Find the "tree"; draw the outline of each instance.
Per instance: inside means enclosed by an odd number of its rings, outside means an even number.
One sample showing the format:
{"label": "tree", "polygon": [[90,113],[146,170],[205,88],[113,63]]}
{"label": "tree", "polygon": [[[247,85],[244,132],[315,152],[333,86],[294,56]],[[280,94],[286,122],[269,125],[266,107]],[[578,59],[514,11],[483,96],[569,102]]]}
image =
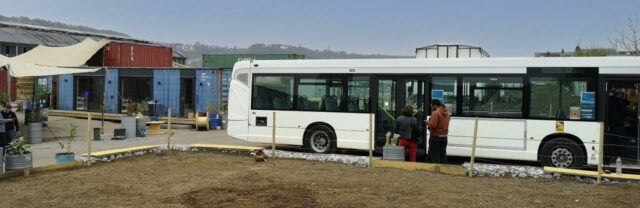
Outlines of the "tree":
{"label": "tree", "polygon": [[616,34],[619,36],[615,39],[610,41],[614,48],[623,50],[629,54],[626,55],[636,56],[640,56],[640,29],[639,20],[637,17],[634,19],[629,16],[628,23],[622,28],[616,28]]}

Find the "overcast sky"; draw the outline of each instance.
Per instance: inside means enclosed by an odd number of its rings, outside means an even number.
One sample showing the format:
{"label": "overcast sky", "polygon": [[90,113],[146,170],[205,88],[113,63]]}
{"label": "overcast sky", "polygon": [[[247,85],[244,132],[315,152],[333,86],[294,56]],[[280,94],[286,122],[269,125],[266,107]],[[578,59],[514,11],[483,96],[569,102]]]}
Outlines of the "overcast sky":
{"label": "overcast sky", "polygon": [[137,38],[154,41],[191,43],[197,41],[212,45],[246,47],[254,43],[278,43],[304,46],[315,49],[343,50],[349,52],[400,55],[413,55],[416,47],[438,43],[459,43],[484,47],[492,56],[532,56],[535,51],[557,51],[561,49],[572,50],[579,43],[584,47],[608,47],[610,38],[615,38],[615,28],[625,25],[629,17],[640,17],[640,0],[545,0],[527,1],[505,0],[431,1],[326,0],[316,1],[308,0],[232,0],[226,1],[178,0],[0,0],[0,14],[7,16],[23,16],[120,31]]}

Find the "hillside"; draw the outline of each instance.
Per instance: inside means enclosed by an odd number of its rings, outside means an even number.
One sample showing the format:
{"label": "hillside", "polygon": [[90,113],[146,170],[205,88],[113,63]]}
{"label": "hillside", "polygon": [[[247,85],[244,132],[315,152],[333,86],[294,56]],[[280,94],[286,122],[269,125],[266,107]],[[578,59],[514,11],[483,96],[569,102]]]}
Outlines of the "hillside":
{"label": "hillside", "polygon": [[170,47],[187,57],[187,64],[191,66],[197,67],[201,66],[201,62],[202,54],[231,54],[254,53],[263,54],[261,53],[280,54],[304,54],[306,59],[352,59],[375,58],[398,58],[403,56],[398,56],[375,54],[364,54],[350,53],[343,51],[324,50],[310,49],[305,47],[280,44],[266,44],[260,43],[254,44],[246,48],[233,48],[208,45],[197,42],[192,44],[174,43],[159,43]]}
{"label": "hillside", "polygon": [[25,24],[42,26],[54,28],[82,31],[84,32],[99,33],[122,36],[131,37],[124,33],[116,31],[110,30],[98,29],[86,26],[78,25],[73,25],[65,23],[47,20],[35,18],[34,19],[26,17],[9,17],[0,15],[0,21],[10,22],[17,23]]}

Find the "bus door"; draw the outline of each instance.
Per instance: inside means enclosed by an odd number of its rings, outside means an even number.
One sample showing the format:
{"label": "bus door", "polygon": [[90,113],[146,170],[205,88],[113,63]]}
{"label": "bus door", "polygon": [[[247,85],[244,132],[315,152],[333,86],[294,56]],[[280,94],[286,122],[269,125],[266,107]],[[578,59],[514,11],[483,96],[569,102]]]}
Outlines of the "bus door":
{"label": "bus door", "polygon": [[[411,105],[414,109],[414,117],[416,117],[418,121],[418,125],[422,128],[425,117],[425,86],[426,80],[413,78],[397,78],[378,78],[376,91],[375,95],[377,95],[375,130],[376,135],[375,146],[378,151],[380,151],[387,141],[393,130],[395,124],[395,120],[401,113],[402,108],[407,105]],[[425,144],[424,137],[424,128],[423,130],[423,134],[420,134],[418,140],[420,148],[424,149]]]}
{"label": "bus door", "polygon": [[640,163],[640,145],[639,139],[640,125],[638,121],[640,117],[638,106],[640,99],[638,95],[640,88],[640,82],[636,80],[610,80],[606,82],[606,93],[605,124],[606,128],[605,147],[605,159],[614,163],[618,156],[626,163]]}

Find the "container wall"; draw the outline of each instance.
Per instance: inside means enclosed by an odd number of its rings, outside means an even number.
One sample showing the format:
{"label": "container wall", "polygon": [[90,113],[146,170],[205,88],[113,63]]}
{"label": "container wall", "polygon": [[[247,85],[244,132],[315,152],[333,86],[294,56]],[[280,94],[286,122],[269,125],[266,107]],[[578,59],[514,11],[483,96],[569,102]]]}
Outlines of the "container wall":
{"label": "container wall", "polygon": [[71,73],[67,75],[59,75],[58,78],[58,109],[63,110],[73,110],[73,105],[74,99],[73,95],[74,87],[73,89],[74,83],[74,77]]}
{"label": "container wall", "polygon": [[111,67],[172,67],[172,54],[173,56],[172,48],[168,47],[151,45],[128,43],[113,42],[108,44],[104,53],[104,66]]}
{"label": "container wall", "polygon": [[4,70],[0,70],[0,92],[4,93],[6,95],[10,97],[8,98],[12,101],[16,100],[17,91],[16,86],[17,80],[14,78],[8,75],[8,71]]}
{"label": "container wall", "polygon": [[180,70],[154,70],[153,87],[154,94],[153,95],[154,99],[159,103],[157,110],[158,116],[167,116],[168,108],[172,108],[172,116],[177,116],[181,113],[180,102],[180,91],[181,83]]}
{"label": "container wall", "polygon": [[238,61],[242,59],[269,60],[283,60],[300,59],[304,59],[304,55],[294,54],[203,54],[203,67],[214,68],[233,68],[233,65]]}
{"label": "container wall", "polygon": [[209,112],[217,114],[220,112],[219,107],[218,99],[219,95],[219,85],[216,72],[210,69],[208,70],[196,70],[196,80],[195,111],[198,112]]}
{"label": "container wall", "polygon": [[224,112],[226,112],[228,107],[228,102],[229,88],[231,79],[232,69],[226,69],[222,70],[222,79],[221,98],[221,107]]}
{"label": "container wall", "polygon": [[104,109],[106,113],[118,113],[119,107],[119,97],[118,90],[119,88],[118,69],[105,69],[105,86]]}

